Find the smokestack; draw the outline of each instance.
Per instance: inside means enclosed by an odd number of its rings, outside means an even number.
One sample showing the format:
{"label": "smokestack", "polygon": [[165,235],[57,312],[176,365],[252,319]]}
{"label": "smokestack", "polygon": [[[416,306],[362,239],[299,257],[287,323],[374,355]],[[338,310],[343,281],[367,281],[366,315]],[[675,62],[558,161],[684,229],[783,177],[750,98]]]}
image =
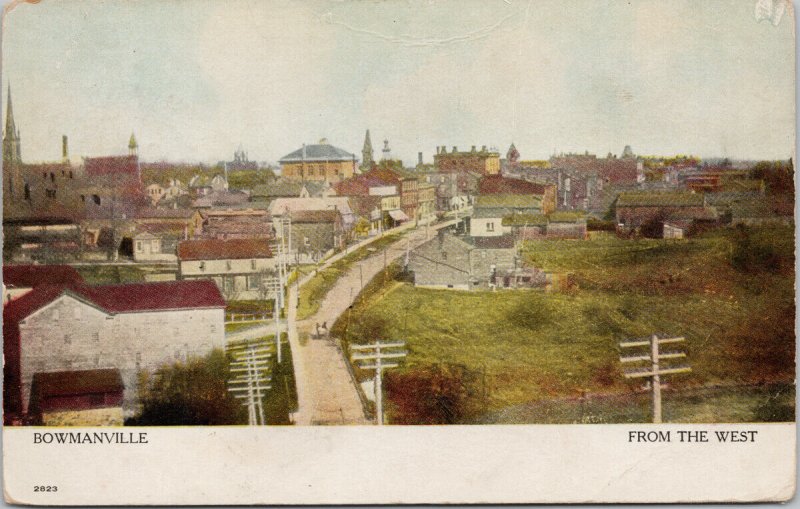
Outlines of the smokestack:
{"label": "smokestack", "polygon": [[423,154],[422,152],[418,152],[418,164],[421,165],[423,164]]}
{"label": "smokestack", "polygon": [[66,135],[62,135],[62,159],[66,162],[67,162],[69,158],[68,153],[68,138]]}
{"label": "smokestack", "polygon": [[455,153],[457,152],[457,147],[455,146],[453,146],[453,148],[452,152]]}

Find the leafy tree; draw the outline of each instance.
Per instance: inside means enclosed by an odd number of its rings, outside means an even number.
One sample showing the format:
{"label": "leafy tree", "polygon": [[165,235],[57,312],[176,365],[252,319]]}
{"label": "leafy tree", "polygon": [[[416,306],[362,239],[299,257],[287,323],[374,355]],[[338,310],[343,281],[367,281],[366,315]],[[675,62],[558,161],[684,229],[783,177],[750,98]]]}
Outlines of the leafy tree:
{"label": "leafy tree", "polygon": [[129,420],[126,424],[135,425],[218,425],[247,424],[246,410],[228,391],[227,382],[231,376],[228,357],[218,348],[205,357],[192,359],[185,363],[178,363],[160,368],[152,375],[144,374],[140,375],[139,392],[142,409],[139,415]]}

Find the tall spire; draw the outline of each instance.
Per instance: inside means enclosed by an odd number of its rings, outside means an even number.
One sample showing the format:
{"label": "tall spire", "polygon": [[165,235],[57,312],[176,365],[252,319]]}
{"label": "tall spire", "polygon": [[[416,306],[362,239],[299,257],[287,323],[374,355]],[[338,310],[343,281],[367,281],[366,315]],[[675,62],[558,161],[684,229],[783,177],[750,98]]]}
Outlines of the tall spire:
{"label": "tall spire", "polygon": [[8,89],[5,129],[3,135],[3,160],[6,162],[21,162],[21,146],[19,132],[16,127],[13,112],[10,83]]}
{"label": "tall spire", "polygon": [[369,129],[367,129],[366,132],[364,144],[362,151],[362,167],[369,169],[371,166],[374,159],[372,146],[371,142]]}

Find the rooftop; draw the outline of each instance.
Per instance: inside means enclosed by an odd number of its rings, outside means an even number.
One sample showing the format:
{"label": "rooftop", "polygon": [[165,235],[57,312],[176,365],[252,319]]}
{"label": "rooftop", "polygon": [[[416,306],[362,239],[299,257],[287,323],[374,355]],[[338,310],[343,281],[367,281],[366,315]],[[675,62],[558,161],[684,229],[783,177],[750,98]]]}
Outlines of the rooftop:
{"label": "rooftop", "polygon": [[323,142],[323,144],[318,144],[306,145],[286,155],[279,160],[280,163],[309,162],[332,161],[358,161],[355,155],[344,150]]}
{"label": "rooftop", "polygon": [[6,286],[20,288],[35,287],[42,284],[55,284],[82,283],[83,279],[80,275],[73,267],[66,265],[4,265],[2,270],[3,274],[3,282]]}
{"label": "rooftop", "polygon": [[494,194],[516,194],[520,195],[531,194],[541,195],[545,193],[546,186],[539,184],[519,179],[505,177],[500,175],[492,175],[481,178],[479,182],[479,194],[483,195]]}
{"label": "rooftop", "polygon": [[262,239],[233,239],[229,240],[213,239],[205,239],[203,240],[191,240],[180,242],[177,249],[178,259],[182,261],[205,260],[239,259],[271,258],[272,254],[268,242]]}

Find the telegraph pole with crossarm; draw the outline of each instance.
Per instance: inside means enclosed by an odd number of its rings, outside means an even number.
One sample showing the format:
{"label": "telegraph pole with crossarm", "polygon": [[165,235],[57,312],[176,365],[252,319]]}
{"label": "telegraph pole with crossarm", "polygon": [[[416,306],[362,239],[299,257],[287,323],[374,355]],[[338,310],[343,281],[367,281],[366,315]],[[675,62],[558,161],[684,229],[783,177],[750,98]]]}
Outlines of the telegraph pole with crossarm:
{"label": "telegraph pole with crossarm", "polygon": [[228,347],[228,351],[233,354],[234,359],[231,363],[230,371],[236,374],[228,383],[228,391],[234,394],[235,398],[245,400],[242,404],[248,408],[248,417],[249,425],[265,425],[266,421],[263,406],[263,398],[271,387],[269,383],[271,380],[269,362],[271,355],[267,347],[256,344],[243,344]]}
{"label": "telegraph pole with crossarm", "polygon": [[[662,423],[661,386],[661,376],[666,375],[691,372],[691,368],[687,365],[667,366],[660,365],[662,360],[685,358],[687,353],[678,351],[660,352],[660,345],[685,342],[685,337],[666,337],[660,338],[655,333],[648,338],[629,340],[620,342],[620,347],[624,349],[631,348],[640,350],[639,354],[620,358],[620,362],[624,364],[631,363],[639,366],[623,370],[625,378],[651,378],[653,409],[653,423]],[[645,353],[641,351],[642,347],[649,347]]]}
{"label": "telegraph pole with crossarm", "polygon": [[[384,425],[384,419],[382,385],[382,374],[384,369],[394,368],[400,365],[396,362],[384,362],[385,360],[400,359],[407,355],[407,351],[397,351],[398,348],[405,348],[405,342],[382,342],[378,340],[373,343],[361,345],[350,345],[350,350],[363,351],[367,353],[356,353],[351,356],[352,360],[357,362],[361,361],[366,363],[364,364],[359,363],[360,369],[371,369],[375,371],[374,382],[376,409],[376,421],[378,425]],[[375,364],[368,364],[371,360]]]}

